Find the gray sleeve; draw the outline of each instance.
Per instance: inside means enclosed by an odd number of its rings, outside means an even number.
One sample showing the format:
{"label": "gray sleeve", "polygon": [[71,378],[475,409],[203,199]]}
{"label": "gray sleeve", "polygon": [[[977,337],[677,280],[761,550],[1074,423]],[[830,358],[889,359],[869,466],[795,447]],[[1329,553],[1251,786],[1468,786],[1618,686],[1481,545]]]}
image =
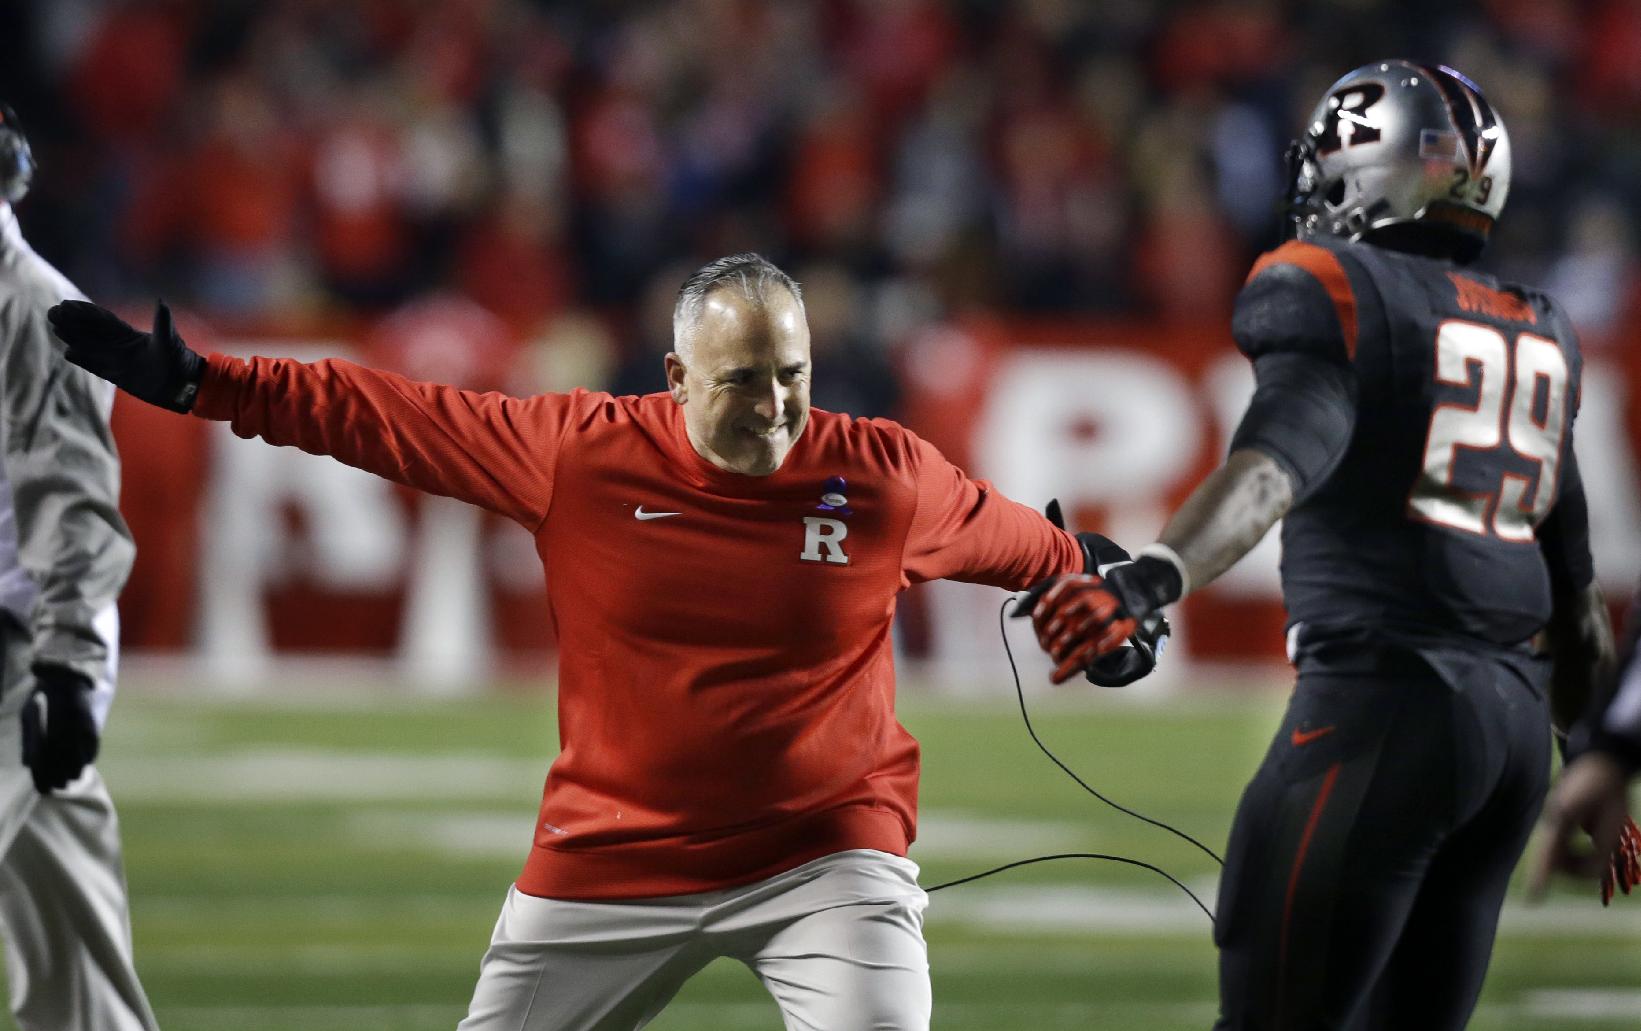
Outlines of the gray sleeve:
{"label": "gray sleeve", "polygon": [[[1612,690],[1596,703],[1596,707],[1580,730],[1589,738],[1588,745],[1609,753],[1620,761],[1632,774],[1641,772],[1641,591],[1630,609],[1626,639],[1620,650],[1619,667]],[[1579,748],[1585,747],[1585,742],[1578,741]],[[1575,730],[1574,739],[1582,736]]]}
{"label": "gray sleeve", "polygon": [[11,296],[0,309],[0,430],[4,434],[3,461],[14,509],[19,561],[38,589],[32,622],[33,659],[69,666],[101,684],[109,684],[117,647],[114,603],[126,580],[134,558],[134,544],[118,508],[119,461],[108,422],[113,397],[108,385],[66,362],[44,316],[51,299],[26,292]]}
{"label": "gray sleeve", "polygon": [[1596,728],[1597,741],[1606,748],[1626,758],[1630,770],[1641,770],[1641,663],[1633,653],[1629,662],[1622,668],[1616,692]]}

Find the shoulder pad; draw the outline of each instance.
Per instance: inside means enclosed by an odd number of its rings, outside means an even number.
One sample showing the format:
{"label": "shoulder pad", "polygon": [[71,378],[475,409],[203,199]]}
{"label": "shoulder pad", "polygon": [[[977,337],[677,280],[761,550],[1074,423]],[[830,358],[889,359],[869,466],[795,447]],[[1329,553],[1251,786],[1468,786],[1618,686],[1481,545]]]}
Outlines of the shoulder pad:
{"label": "shoulder pad", "polygon": [[1239,348],[1251,358],[1270,353],[1301,351],[1338,361],[1348,361],[1354,356],[1358,327],[1356,294],[1343,262],[1347,260],[1332,250],[1311,243],[1292,241],[1259,257],[1237,299],[1231,328]]}

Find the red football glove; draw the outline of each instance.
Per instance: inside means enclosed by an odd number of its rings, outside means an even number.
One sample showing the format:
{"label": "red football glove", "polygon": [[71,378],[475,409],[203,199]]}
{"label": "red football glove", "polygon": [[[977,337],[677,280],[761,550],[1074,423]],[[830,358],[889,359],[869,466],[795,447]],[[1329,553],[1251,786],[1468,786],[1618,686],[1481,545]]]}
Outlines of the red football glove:
{"label": "red football glove", "polygon": [[1618,842],[1611,855],[1601,880],[1601,899],[1604,906],[1608,904],[1617,890],[1628,896],[1637,884],[1641,884],[1641,831],[1632,818],[1626,818],[1620,829]]}
{"label": "red football glove", "polygon": [[1033,626],[1040,645],[1057,665],[1050,678],[1054,684],[1061,684],[1081,672],[1098,658],[1122,648],[1136,629],[1135,620],[1124,615],[1120,601],[1099,576],[1085,573],[1061,576],[1037,602],[1032,611]]}

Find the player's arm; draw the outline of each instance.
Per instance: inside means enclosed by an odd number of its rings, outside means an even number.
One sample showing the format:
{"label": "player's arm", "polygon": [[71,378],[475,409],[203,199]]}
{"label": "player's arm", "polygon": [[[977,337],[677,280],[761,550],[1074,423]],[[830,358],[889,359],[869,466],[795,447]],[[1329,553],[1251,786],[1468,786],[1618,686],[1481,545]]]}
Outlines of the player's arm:
{"label": "player's arm", "polygon": [[12,501],[19,561],[38,590],[31,623],[31,666],[36,685],[22,712],[22,755],[40,792],[61,788],[77,777],[98,751],[99,731],[94,692],[99,683],[112,688],[112,659],[115,649],[114,604],[135,559],[131,536],[118,510],[119,462],[107,421],[112,395],[107,385],[63,361],[45,320],[44,305],[14,296],[0,315],[5,344],[0,362],[0,416],[4,421],[4,467]]}
{"label": "player's arm", "polygon": [[1608,608],[1595,576],[1589,543],[1588,508],[1578,463],[1568,442],[1556,504],[1537,530],[1537,539],[1549,573],[1552,593],[1552,615],[1545,628],[1554,662],[1551,686],[1552,719],[1557,732],[1564,736],[1578,719],[1602,701],[1596,696],[1611,686],[1616,653]]}
{"label": "player's arm", "polygon": [[1227,461],[1199,485],[1164,528],[1157,542],[1141,550],[1135,563],[1114,570],[1106,577],[1068,577],[1048,589],[1032,614],[1040,643],[1056,662],[1055,681],[1063,680],[1121,643],[1116,632],[1123,617],[1141,619],[1216,579],[1249,552],[1290,508],[1325,482],[1347,451],[1354,431],[1358,388],[1352,358],[1356,330],[1353,294],[1338,258],[1311,245],[1289,244],[1262,261],[1238,297],[1232,334],[1253,365],[1256,389],[1233,437]]}
{"label": "player's arm", "polygon": [[160,305],[152,334],[138,331],[100,307],[84,302],[66,302],[50,309],[51,327],[69,346],[67,358],[143,400],[172,410],[230,422],[235,433],[324,455],[420,490],[456,498],[508,516],[532,528],[546,516],[558,448],[566,430],[571,407],[566,394],[517,399],[418,382],[335,359],[308,364],[284,359],[258,358],[246,361],[219,355],[203,358],[188,348],[172,326],[168,310]]}

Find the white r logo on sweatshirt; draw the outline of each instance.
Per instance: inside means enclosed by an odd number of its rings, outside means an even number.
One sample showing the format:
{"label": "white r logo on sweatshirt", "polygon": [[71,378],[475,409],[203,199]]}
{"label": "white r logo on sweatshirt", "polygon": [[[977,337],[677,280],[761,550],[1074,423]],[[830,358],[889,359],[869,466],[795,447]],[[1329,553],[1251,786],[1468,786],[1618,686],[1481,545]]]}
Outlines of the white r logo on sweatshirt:
{"label": "white r logo on sweatshirt", "polygon": [[805,545],[800,557],[803,561],[837,564],[848,564],[850,560],[841,545],[848,532],[847,524],[837,519],[809,516],[804,518],[805,530]]}

